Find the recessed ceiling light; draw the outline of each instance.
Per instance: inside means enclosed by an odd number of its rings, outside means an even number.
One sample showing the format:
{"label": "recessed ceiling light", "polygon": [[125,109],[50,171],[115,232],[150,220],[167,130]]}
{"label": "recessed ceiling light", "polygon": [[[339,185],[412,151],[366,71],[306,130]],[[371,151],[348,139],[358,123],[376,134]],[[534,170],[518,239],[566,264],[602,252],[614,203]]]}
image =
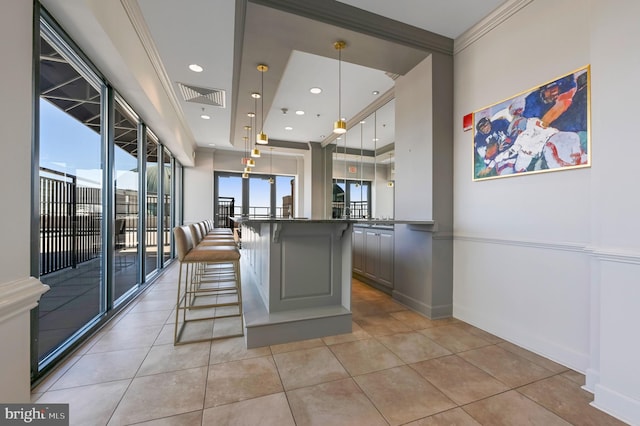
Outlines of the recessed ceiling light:
{"label": "recessed ceiling light", "polygon": [[201,116],[199,116],[203,119],[208,120],[211,118],[209,115],[205,114],[201,114]]}
{"label": "recessed ceiling light", "polygon": [[311,93],[314,94],[318,94],[322,92],[322,89],[318,87],[312,87],[310,90]]}
{"label": "recessed ceiling light", "polygon": [[194,72],[198,72],[198,73],[203,71],[203,67],[197,64],[190,64],[188,68]]}
{"label": "recessed ceiling light", "polygon": [[217,145],[213,143],[212,143],[211,143],[208,145],[213,147]]}
{"label": "recessed ceiling light", "polygon": [[374,95],[379,95],[380,92],[378,90],[374,90],[372,93]]}
{"label": "recessed ceiling light", "polygon": [[362,122],[361,120],[359,124],[366,124],[366,121],[362,120]]}
{"label": "recessed ceiling light", "polygon": [[252,92],[254,93],[251,93],[251,97],[255,99],[259,99],[261,97],[260,93],[256,92]]}
{"label": "recessed ceiling light", "polygon": [[371,140],[375,142],[379,141],[379,138],[374,138]]}
{"label": "recessed ceiling light", "polygon": [[286,125],[285,130],[293,130],[293,127],[289,126],[287,126]]}
{"label": "recessed ceiling light", "polygon": [[250,112],[246,114],[248,115],[247,116],[251,118],[255,117],[255,113],[254,112]]}
{"label": "recessed ceiling light", "polygon": [[303,115],[306,113],[302,110],[298,110],[294,112],[296,113],[294,114],[299,115]]}

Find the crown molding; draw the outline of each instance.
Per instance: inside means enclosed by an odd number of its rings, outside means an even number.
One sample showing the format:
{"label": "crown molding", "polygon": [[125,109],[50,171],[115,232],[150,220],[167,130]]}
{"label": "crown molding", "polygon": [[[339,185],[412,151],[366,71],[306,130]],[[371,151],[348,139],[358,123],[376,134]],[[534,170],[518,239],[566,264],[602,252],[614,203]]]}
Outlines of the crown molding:
{"label": "crown molding", "polygon": [[453,39],[419,28],[379,15],[375,14],[335,0],[247,0],[253,3],[258,4],[308,18],[314,20],[350,30],[420,50],[431,52],[436,52],[451,55],[453,51]]}
{"label": "crown molding", "polygon": [[121,3],[145,51],[168,98],[185,133],[189,136],[191,140],[196,141],[185,119],[185,115],[173,86],[172,82],[163,64],[159,53],[156,47],[137,0],[121,0]]}
{"label": "crown molding", "polygon": [[475,42],[489,32],[533,1],[534,0],[508,0],[489,15],[454,40],[453,55],[457,54]]}

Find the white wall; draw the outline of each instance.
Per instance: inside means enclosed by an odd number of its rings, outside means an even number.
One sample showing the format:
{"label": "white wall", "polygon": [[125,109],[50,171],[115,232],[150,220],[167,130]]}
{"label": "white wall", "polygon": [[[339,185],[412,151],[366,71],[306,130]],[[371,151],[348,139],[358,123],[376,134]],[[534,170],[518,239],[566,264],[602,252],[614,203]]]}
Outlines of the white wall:
{"label": "white wall", "polygon": [[213,151],[197,151],[195,161],[194,167],[183,167],[184,181],[184,223],[192,223],[207,219],[213,220],[213,187],[214,155]]}
{"label": "white wall", "polygon": [[2,76],[0,80],[0,92],[2,96],[0,115],[0,126],[2,133],[0,140],[0,155],[4,160],[0,169],[0,191],[3,205],[0,223],[0,233],[3,247],[0,259],[0,284],[29,276],[30,268],[30,224],[31,194],[32,98],[32,3],[14,1],[2,6],[4,11],[0,15],[0,36],[4,41],[0,46],[0,55],[3,59]]}
{"label": "white wall", "polygon": [[9,283],[26,278],[30,275],[30,225],[32,114],[32,2],[28,1],[13,1],[3,3],[0,19],[0,55],[3,59],[2,74],[0,81],[0,91],[2,98],[0,105],[0,127],[2,131],[0,142],[0,155],[4,160],[0,169],[0,192],[3,204],[0,225],[1,244],[0,269],[0,312],[0,338],[3,343],[0,352],[0,400],[4,402],[28,403],[30,394],[29,335],[29,311],[10,317],[4,315],[15,302],[14,290]]}
{"label": "white wall", "polygon": [[[640,324],[640,221],[640,197],[629,195],[638,193],[635,155],[637,144],[634,106],[640,94],[636,79],[640,66],[638,51],[640,6],[633,0],[607,2],[575,0],[535,0],[454,56],[454,316],[587,374],[587,388],[595,392],[595,405],[633,424],[640,424],[640,340],[630,336],[631,324]],[[462,132],[462,116],[509,97],[591,63],[592,168],[472,182],[472,132]]]}
{"label": "white wall", "polygon": [[640,240],[640,198],[637,186],[638,181],[636,152],[638,145],[637,115],[634,110],[640,95],[637,77],[640,73],[640,57],[637,53],[640,47],[639,2],[632,0],[618,0],[611,2],[591,1],[591,26],[592,101],[593,163],[591,185],[591,243],[593,271],[592,286],[594,296],[592,341],[593,359],[588,372],[589,383],[595,393],[595,406],[613,413],[632,424],[640,424],[640,339],[636,338],[636,325],[640,323]]}

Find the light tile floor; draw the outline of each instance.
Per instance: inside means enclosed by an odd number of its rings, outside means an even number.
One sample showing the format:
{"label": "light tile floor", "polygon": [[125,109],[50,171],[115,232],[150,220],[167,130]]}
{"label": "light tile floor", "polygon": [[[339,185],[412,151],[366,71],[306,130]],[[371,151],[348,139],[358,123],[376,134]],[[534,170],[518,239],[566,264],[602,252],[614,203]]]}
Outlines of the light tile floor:
{"label": "light tile floor", "polygon": [[355,280],[352,299],[353,331],[348,334],[247,350],[242,337],[173,347],[172,343],[177,265],[173,265],[137,300],[64,362],[32,391],[32,401],[40,403],[70,403],[70,424],[84,426],[115,425],[195,426],[206,425],[323,425],[414,425],[619,425],[624,424],[590,406],[592,395],[583,390],[584,376],[456,319],[430,320],[407,309],[387,296]]}

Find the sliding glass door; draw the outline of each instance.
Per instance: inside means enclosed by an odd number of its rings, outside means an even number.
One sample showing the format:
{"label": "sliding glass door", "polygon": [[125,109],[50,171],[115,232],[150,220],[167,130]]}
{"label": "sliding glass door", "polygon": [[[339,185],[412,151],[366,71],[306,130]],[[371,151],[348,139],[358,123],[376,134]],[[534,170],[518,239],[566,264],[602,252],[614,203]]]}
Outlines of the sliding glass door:
{"label": "sliding glass door", "polygon": [[173,258],[172,229],[176,219],[181,220],[181,188],[175,188],[174,175],[179,179],[178,185],[182,185],[182,169],[170,152],[119,94],[84,58],[49,17],[41,13],[37,69],[38,73],[34,159],[38,159],[33,171],[34,186],[33,234],[38,236],[34,243],[31,269],[49,288],[31,314],[31,358],[32,378],[36,379],[90,335],[143,289]]}
{"label": "sliding glass door", "polygon": [[41,281],[51,289],[41,297],[38,313],[37,340],[37,357],[42,360],[104,312],[103,293],[103,216],[102,191],[103,185],[101,83],[89,70],[71,62],[70,53],[53,43],[54,34],[44,31],[40,41],[39,146],[40,150],[39,167],[40,206],[39,211],[39,272]]}

